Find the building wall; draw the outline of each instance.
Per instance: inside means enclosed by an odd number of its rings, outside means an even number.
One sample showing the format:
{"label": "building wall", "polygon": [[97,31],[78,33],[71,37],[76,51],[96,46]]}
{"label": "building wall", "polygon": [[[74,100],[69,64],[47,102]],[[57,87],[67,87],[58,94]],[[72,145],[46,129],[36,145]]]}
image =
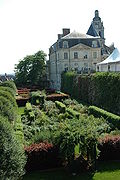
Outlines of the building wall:
{"label": "building wall", "polygon": [[113,63],[105,64],[97,65],[99,68],[99,70],[96,66],[96,71],[103,72],[120,72],[120,62],[116,62],[118,63]]}
{"label": "building wall", "polygon": [[[56,89],[60,90],[61,84],[61,73],[64,71],[71,70],[75,70],[80,71],[86,68],[86,69],[90,68],[90,70],[95,70],[96,68],[96,63],[102,62],[101,61],[101,50],[102,49],[98,48],[89,47],[85,45],[80,44],[70,48],[62,48],[57,50],[57,51],[50,54],[50,75],[51,87]],[[64,53],[66,53],[68,54],[68,58],[66,60],[64,57]],[[74,53],[77,52],[78,54],[78,58],[74,58]]]}

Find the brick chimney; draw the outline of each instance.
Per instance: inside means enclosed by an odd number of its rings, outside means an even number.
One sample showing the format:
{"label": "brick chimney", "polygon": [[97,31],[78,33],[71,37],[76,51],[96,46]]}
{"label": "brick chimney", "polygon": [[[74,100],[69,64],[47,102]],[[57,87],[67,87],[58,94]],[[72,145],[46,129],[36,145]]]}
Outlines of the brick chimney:
{"label": "brick chimney", "polygon": [[68,28],[63,28],[63,36],[65,36],[70,33],[70,29]]}

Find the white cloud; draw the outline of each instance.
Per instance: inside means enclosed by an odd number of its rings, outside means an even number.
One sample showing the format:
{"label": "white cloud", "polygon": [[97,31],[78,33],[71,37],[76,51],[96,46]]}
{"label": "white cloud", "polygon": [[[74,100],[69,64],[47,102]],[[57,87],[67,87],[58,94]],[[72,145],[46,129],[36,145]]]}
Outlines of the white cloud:
{"label": "white cloud", "polygon": [[113,1],[114,0],[108,1],[100,0],[102,1],[94,0],[90,1],[90,0],[55,0],[0,0],[0,26],[1,24],[0,33],[0,73],[13,72],[14,64],[18,63],[18,60],[29,54],[32,54],[36,52],[41,49],[45,51],[48,55],[48,50],[50,46],[56,41],[58,32],[61,34],[62,28],[66,27],[71,28],[71,31],[76,30],[82,33],[86,33],[94,16],[95,9],[98,9],[105,28],[105,32],[106,42],[108,45],[114,41],[116,46],[120,49],[119,35],[120,29],[118,11],[119,13],[119,0]]}

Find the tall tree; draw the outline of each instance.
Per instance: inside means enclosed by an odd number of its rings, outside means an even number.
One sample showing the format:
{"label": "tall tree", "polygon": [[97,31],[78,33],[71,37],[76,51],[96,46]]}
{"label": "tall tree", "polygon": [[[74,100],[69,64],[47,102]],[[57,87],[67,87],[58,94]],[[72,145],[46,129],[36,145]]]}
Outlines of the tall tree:
{"label": "tall tree", "polygon": [[40,81],[44,79],[45,79],[46,75],[46,70],[45,63],[46,55],[43,51],[39,51],[33,55],[26,56],[26,57],[22,59],[24,60],[20,60],[18,64],[15,65],[15,81],[17,85],[18,86],[27,85],[31,85],[31,86],[35,85],[39,85]]}

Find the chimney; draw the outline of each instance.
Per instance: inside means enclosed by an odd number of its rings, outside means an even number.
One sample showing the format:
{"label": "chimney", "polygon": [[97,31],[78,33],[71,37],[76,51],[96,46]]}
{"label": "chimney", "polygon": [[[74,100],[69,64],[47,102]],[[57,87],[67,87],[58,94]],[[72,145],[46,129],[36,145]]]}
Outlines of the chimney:
{"label": "chimney", "polygon": [[62,38],[62,34],[58,34],[58,40]]}
{"label": "chimney", "polygon": [[70,33],[70,29],[68,28],[63,28],[63,36],[65,36]]}

